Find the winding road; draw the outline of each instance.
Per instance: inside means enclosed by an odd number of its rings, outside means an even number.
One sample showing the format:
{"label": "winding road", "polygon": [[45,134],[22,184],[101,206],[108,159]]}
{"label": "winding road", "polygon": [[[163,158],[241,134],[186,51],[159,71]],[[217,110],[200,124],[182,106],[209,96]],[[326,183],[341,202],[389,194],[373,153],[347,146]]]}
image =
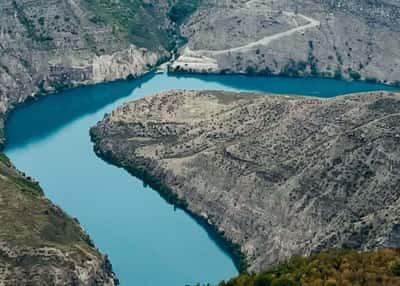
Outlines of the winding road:
{"label": "winding road", "polygon": [[[303,32],[308,29],[320,26],[320,21],[298,13],[286,11],[280,11],[285,15],[294,19],[296,16],[303,18],[306,22],[306,24],[292,28],[286,31],[273,34],[242,46],[221,50],[192,50],[187,46],[183,49],[179,58],[174,61],[171,65],[172,68],[183,67],[198,70],[207,70],[209,71],[218,70],[218,65],[217,61],[214,57],[218,55],[241,51],[249,51],[254,49],[258,46],[267,46],[273,41],[292,35],[299,32]],[[255,1],[251,1],[246,4],[248,6],[253,5]],[[280,12],[273,10],[268,10],[271,12]]]}
{"label": "winding road", "polygon": [[242,46],[221,50],[197,50],[193,51],[188,48],[187,52],[192,52],[198,54],[202,54],[210,56],[215,55],[223,54],[231,52],[251,50],[255,48],[254,47],[262,45],[266,46],[273,41],[284,37],[289,36],[295,33],[304,31],[311,28],[316,27],[320,25],[319,21],[301,14],[296,14],[293,12],[283,11],[282,13],[289,17],[293,17],[297,16],[301,17],[308,22],[307,24],[287,30],[288,31],[281,32],[273,35],[267,36],[261,39]]}

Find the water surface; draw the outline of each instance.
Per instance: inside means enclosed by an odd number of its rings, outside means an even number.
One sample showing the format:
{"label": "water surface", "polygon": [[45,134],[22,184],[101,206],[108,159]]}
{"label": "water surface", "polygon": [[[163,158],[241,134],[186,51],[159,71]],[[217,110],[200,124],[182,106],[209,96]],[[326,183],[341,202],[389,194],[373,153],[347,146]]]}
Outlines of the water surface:
{"label": "water surface", "polygon": [[22,107],[13,112],[6,125],[6,135],[7,143],[5,152],[18,168],[39,181],[48,197],[73,217],[77,217],[101,251],[108,254],[122,286],[133,285],[148,286],[169,285],[183,286],[187,284],[215,282],[237,275],[237,270],[230,256],[212,236],[186,213],[167,204],[155,191],[143,186],[142,182],[121,169],[104,162],[93,153],[88,130],[107,113],[124,102],[170,89],[220,89],[238,91],[254,91],[331,97],[348,93],[391,88],[384,86],[355,82],[349,82],[321,79],[301,79],[234,76],[171,76],[164,74],[146,76],[134,81],[123,81],[78,88],[40,99],[34,104]]}

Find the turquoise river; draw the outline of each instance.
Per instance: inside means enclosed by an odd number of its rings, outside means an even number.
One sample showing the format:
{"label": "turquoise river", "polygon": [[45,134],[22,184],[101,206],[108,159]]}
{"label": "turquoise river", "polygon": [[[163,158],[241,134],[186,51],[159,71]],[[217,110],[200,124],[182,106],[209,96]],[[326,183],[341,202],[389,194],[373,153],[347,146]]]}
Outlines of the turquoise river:
{"label": "turquoise river", "polygon": [[48,197],[72,216],[78,218],[101,251],[108,254],[122,286],[154,286],[158,285],[175,286],[191,285],[197,283],[213,283],[232,277],[238,273],[231,256],[224,248],[224,243],[185,212],[168,204],[154,191],[122,169],[110,165],[98,158],[93,151],[89,136],[89,129],[107,113],[124,102],[151,95],[158,92],[173,89],[221,89],[237,91],[251,91],[331,97],[349,93],[383,89],[390,89],[390,87],[356,82],[348,82],[324,79],[298,79],[279,77],[258,77],[210,75],[184,76],[161,74],[150,74],[133,81],[120,81],[77,88],[65,91],[55,95],[41,98],[34,103],[16,109],[10,116],[6,126],[6,145],[5,152],[18,168],[39,181]]}

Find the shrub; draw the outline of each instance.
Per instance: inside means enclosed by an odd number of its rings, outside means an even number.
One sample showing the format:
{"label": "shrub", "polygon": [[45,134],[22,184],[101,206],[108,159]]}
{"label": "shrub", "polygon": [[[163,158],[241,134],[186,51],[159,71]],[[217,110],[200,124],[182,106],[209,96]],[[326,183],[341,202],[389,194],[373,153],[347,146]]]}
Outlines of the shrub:
{"label": "shrub", "polygon": [[169,16],[170,20],[179,24],[183,22],[187,17],[195,11],[199,4],[200,0],[179,0],[170,10],[168,13],[168,18]]}
{"label": "shrub", "polygon": [[42,26],[44,26],[45,22],[45,18],[44,17],[40,17],[38,20],[38,23]]}
{"label": "shrub", "polygon": [[261,274],[255,279],[254,286],[267,286],[271,285],[272,281],[272,279],[270,275],[263,275]]}
{"label": "shrub", "polygon": [[129,81],[136,79],[134,78],[136,77],[132,74],[130,74],[125,78]]}
{"label": "shrub", "polygon": [[378,83],[379,81],[379,80],[373,77],[368,77],[364,80],[367,82],[372,83]]}
{"label": "shrub", "polygon": [[400,261],[396,261],[392,266],[391,269],[391,273],[392,271],[393,275],[400,277]]}
{"label": "shrub", "polygon": [[354,80],[360,80],[361,78],[361,76],[357,71],[349,70],[349,76]]}
{"label": "shrub", "polygon": [[336,71],[335,69],[334,78],[337,79],[341,79],[343,78],[342,73],[342,71],[340,67],[337,67]]}
{"label": "shrub", "polygon": [[252,75],[256,74],[256,68],[252,66],[247,66],[246,69],[246,74]]}

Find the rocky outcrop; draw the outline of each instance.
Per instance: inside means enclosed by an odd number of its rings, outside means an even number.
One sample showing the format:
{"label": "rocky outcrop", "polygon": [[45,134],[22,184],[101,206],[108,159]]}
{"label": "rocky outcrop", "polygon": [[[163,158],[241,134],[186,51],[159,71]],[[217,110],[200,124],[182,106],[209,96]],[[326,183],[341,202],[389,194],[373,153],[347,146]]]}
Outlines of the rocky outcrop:
{"label": "rocky outcrop", "polygon": [[4,155],[0,155],[0,216],[1,220],[0,239],[0,285],[8,286],[25,285],[34,285],[41,286],[45,285],[108,286],[113,286],[118,284],[107,257],[103,255],[96,249],[88,236],[76,220],[70,217],[44,197],[43,193],[38,184],[15,169]]}
{"label": "rocky outcrop", "polygon": [[259,271],[272,264],[294,255],[307,255],[320,250],[335,248],[373,249],[383,247],[399,247],[400,203],[400,94],[385,92],[358,94],[328,99],[294,96],[281,96],[213,91],[171,91],[125,104],[108,115],[91,130],[96,153],[148,180],[157,182],[156,186],[166,186],[178,202],[192,212],[204,218],[229,240],[239,245],[246,256],[250,271]]}

